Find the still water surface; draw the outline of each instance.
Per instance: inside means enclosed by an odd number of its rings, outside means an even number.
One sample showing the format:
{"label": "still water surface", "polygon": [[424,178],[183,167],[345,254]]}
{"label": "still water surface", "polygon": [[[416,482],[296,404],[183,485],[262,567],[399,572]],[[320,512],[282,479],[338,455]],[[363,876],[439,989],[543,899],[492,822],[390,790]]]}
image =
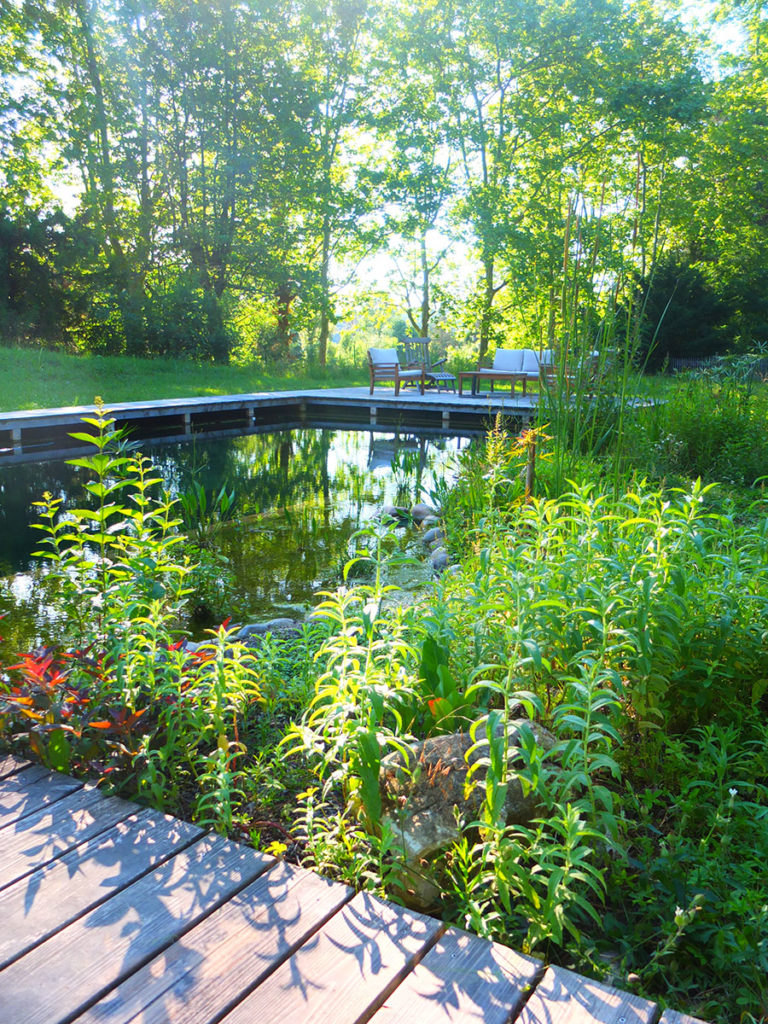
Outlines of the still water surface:
{"label": "still water surface", "polygon": [[[210,493],[224,485],[236,495],[236,519],[221,530],[216,540],[234,575],[233,615],[240,621],[280,615],[301,616],[311,607],[316,591],[335,587],[354,547],[353,534],[373,518],[384,504],[409,505],[428,498],[438,485],[453,478],[456,454],[469,443],[467,438],[425,438],[413,433],[399,434],[351,430],[301,429],[231,438],[147,446],[147,451],[175,496],[186,492],[196,480]],[[8,613],[2,624],[5,657],[56,637],[56,624],[45,590],[46,563],[32,554],[40,547],[42,535],[31,525],[37,521],[34,504],[46,490],[63,501],[62,509],[82,504],[82,471],[61,461],[0,467],[0,612]]]}

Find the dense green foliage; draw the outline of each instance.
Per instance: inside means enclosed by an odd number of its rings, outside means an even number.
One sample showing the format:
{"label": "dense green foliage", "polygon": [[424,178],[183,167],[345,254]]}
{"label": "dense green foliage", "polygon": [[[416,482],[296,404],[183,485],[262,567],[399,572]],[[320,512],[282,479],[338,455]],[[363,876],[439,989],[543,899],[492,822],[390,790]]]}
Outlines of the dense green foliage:
{"label": "dense green foliage", "polygon": [[[311,798],[304,819],[312,855],[323,868],[351,881],[372,875],[396,895],[403,885],[397,832],[370,827],[382,818],[378,779],[382,756],[410,738],[468,728],[486,754],[485,801],[479,819],[465,820],[460,841],[430,861],[428,871],[442,892],[442,913],[477,931],[571,964],[718,1021],[762,1018],[768,1007],[764,861],[768,852],[765,616],[768,599],[766,508],[762,499],[737,518],[710,510],[705,487],[666,492],[638,479],[617,497],[606,476],[548,499],[522,501],[520,448],[497,434],[489,442],[484,461],[467,463],[463,485],[451,491],[445,511],[451,535],[462,552],[461,566],[443,578],[425,605],[396,614],[376,613],[382,594],[358,587],[326,605],[336,629],[319,654],[326,669],[317,684],[315,700],[293,736],[316,761],[324,789]],[[522,763],[511,761],[491,727],[522,712],[550,727],[558,742],[547,752],[529,738]],[[512,778],[521,779],[539,799],[543,814],[529,826],[499,824],[504,792]],[[347,799],[340,811],[334,795],[340,782]]]}
{"label": "dense green foliage", "polygon": [[[480,795],[477,813],[459,820],[459,838],[418,868],[435,888],[441,915],[477,931],[719,1022],[761,1020],[768,1009],[765,866],[768,850],[768,654],[768,508],[752,477],[762,453],[731,446],[728,461],[738,481],[731,507],[714,486],[685,481],[689,471],[720,469],[716,448],[701,443],[717,424],[721,405],[755,441],[766,423],[763,391],[735,363],[729,374],[684,379],[659,410],[634,411],[628,428],[584,393],[541,405],[554,420],[516,440],[497,429],[463,460],[457,484],[435,494],[457,563],[414,603],[401,604],[384,571],[394,549],[388,527],[380,524],[363,533],[344,588],[323,596],[310,627],[288,642],[270,636],[248,650],[221,626],[196,650],[185,643],[180,614],[191,590],[215,579],[215,529],[231,508],[230,493],[189,495],[183,506],[170,500],[148,460],[132,453],[103,416],[89,420],[97,454],[76,462],[91,473],[84,505],[62,515],[56,498],[39,503],[53,609],[64,622],[62,646],[30,652],[5,669],[0,697],[0,725],[6,747],[31,749],[53,768],[94,773],[125,793],[308,862],[335,877],[408,900],[411,881],[396,823],[381,787],[382,759],[410,742],[458,730],[469,731],[480,765],[468,778]],[[676,452],[677,488],[625,472],[626,458],[649,459],[648,472],[669,474],[658,440],[669,429],[690,441]],[[500,809],[513,782],[536,800],[540,812],[526,824],[506,824]],[[506,743],[506,723],[524,717],[552,731],[550,750],[523,724],[519,750]],[[527,500],[521,471],[536,453],[535,493]],[[183,543],[181,517],[196,532],[197,549]]]}
{"label": "dense green foliage", "polygon": [[[718,325],[717,345],[760,342],[766,330],[766,300],[761,276],[768,250],[762,170],[765,147],[766,62],[764,5],[718,4],[718,16],[740,31],[729,53],[664,0],[433,2],[230,0],[77,0],[3,4],[0,40],[0,337],[4,343],[40,343],[88,353],[185,356],[206,360],[295,358],[298,338],[321,365],[327,360],[333,321],[358,316],[360,296],[338,297],[360,261],[377,254],[391,271],[401,317],[419,335],[442,329],[457,344],[470,337],[475,358],[509,335],[546,346],[570,329],[563,305],[569,292],[597,308],[633,296],[636,280],[650,281],[661,252],[673,260],[684,277],[700,278],[728,315]],[[669,349],[694,349],[708,316],[702,313],[677,326]],[[659,273],[648,327],[653,333],[674,284]]]}

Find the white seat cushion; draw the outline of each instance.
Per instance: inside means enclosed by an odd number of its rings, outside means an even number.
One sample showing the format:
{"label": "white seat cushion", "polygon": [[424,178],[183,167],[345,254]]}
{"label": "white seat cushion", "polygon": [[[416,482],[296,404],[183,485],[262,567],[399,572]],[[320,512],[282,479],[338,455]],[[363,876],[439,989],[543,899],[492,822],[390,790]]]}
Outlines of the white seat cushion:
{"label": "white seat cushion", "polygon": [[372,362],[374,366],[379,365],[393,365],[399,363],[398,356],[396,349],[388,349],[370,348],[368,351]]}
{"label": "white seat cushion", "polygon": [[493,370],[512,372],[522,372],[522,350],[517,350],[497,349],[494,357]]}
{"label": "white seat cushion", "polygon": [[531,349],[521,349],[522,359],[521,371],[529,375],[534,374],[538,375],[539,371],[539,358],[537,353]]}

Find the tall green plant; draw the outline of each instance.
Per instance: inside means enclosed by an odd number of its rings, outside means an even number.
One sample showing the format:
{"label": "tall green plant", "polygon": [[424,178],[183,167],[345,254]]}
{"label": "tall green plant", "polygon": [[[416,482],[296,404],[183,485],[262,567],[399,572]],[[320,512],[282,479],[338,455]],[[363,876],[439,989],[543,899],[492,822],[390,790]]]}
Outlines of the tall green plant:
{"label": "tall green plant", "polygon": [[244,753],[238,726],[259,693],[252,657],[223,625],[193,652],[185,647],[182,615],[190,566],[183,552],[176,503],[162,491],[162,481],[146,457],[129,452],[113,421],[102,408],[85,422],[95,430],[76,434],[78,440],[94,444],[95,454],[72,461],[90,476],[84,483],[88,504],[62,513],[60,501],[48,495],[39,503],[46,548],[39,554],[48,560],[52,599],[65,621],[62,649],[30,654],[9,669],[0,699],[0,725],[13,739],[26,741],[45,762],[58,769],[96,765],[108,777],[125,782],[156,806],[175,810],[188,801],[194,818],[223,829],[231,827],[241,784],[238,760]]}

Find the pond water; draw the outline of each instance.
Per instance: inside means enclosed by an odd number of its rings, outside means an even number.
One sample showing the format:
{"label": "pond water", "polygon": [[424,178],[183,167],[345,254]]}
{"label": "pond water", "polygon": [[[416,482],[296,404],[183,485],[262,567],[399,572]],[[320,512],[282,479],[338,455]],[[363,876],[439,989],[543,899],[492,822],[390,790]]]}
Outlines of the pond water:
{"label": "pond water", "polygon": [[[310,609],[316,591],[335,587],[354,548],[353,534],[373,519],[384,504],[409,505],[428,498],[433,489],[453,477],[456,454],[469,443],[468,437],[424,437],[417,434],[307,428],[221,439],[146,446],[146,450],[175,496],[187,492],[197,481],[210,495],[224,485],[235,494],[235,518],[216,533],[216,548],[227,560],[232,582],[229,611],[239,622],[285,614],[296,618]],[[38,520],[33,503],[46,491],[62,499],[64,509],[82,504],[82,471],[61,461],[0,467],[0,613],[6,613],[1,629],[6,657],[56,637],[57,624],[45,590],[46,563],[34,555],[43,537],[32,525]],[[209,625],[201,608],[194,632]],[[418,582],[419,570],[410,569],[414,586]]]}

